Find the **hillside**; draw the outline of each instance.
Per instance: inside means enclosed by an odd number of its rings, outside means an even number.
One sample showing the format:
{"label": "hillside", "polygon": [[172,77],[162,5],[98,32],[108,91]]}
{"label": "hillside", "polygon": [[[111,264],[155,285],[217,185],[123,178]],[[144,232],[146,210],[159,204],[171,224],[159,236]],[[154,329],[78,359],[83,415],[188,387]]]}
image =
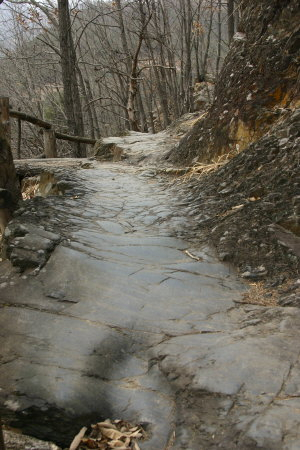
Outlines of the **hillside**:
{"label": "hillside", "polygon": [[169,160],[176,163],[190,164],[199,161],[209,161],[217,155],[228,153],[234,154],[247,148],[249,144],[257,141],[269,130],[274,123],[279,122],[300,105],[299,51],[300,43],[300,8],[297,0],[254,0],[250,2],[243,0],[241,8],[243,14],[239,27],[240,31],[235,34],[231,48],[219,77],[216,85],[214,102],[207,115],[197,123],[191,132],[182,140],[180,144],[169,156]]}
{"label": "hillside", "polygon": [[230,161],[212,173],[194,178],[188,186],[194,201],[195,212],[200,215],[199,228],[205,231],[217,248],[221,259],[234,263],[244,277],[253,280],[266,280],[271,285],[279,285],[284,281],[299,276],[300,238],[299,220],[300,184],[300,126],[299,27],[300,9],[297,1],[264,1],[243,2],[244,15],[216,87],[215,100],[205,117],[198,121],[192,129],[168,155],[167,161],[182,165],[189,165],[213,162],[226,157]]}

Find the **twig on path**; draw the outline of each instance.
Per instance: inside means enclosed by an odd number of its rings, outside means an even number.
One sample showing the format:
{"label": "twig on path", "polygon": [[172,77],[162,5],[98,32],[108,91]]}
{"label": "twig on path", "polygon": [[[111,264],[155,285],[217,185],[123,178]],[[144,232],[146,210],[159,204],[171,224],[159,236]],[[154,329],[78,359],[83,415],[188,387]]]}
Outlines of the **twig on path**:
{"label": "twig on path", "polygon": [[87,431],[87,427],[83,427],[77,435],[76,435],[71,444],[69,450],[77,450],[78,446],[80,445],[81,441],[84,436],[86,431]]}
{"label": "twig on path", "polygon": [[185,250],[185,253],[191,258],[197,261],[201,261],[203,259],[192,254],[187,250]]}

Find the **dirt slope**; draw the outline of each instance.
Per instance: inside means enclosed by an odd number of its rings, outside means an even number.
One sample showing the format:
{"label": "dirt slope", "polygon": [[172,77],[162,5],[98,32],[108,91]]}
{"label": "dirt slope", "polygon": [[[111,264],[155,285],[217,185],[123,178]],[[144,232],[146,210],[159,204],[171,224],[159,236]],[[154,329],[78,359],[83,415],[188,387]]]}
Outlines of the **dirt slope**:
{"label": "dirt slope", "polygon": [[[298,276],[300,267],[300,154],[299,150],[300,138],[300,110],[297,110],[279,125],[273,128],[269,133],[211,175],[193,179],[188,185],[193,192],[195,211],[203,213],[198,227],[206,229],[217,248],[222,259],[232,262],[239,267],[241,273],[250,272],[249,278],[256,279],[275,277],[274,281],[281,276]],[[261,266],[260,274],[256,273]]]}
{"label": "dirt slope", "polygon": [[[195,212],[199,217],[199,229],[205,230],[217,248],[221,259],[234,263],[244,277],[254,281],[263,280],[270,286],[279,286],[284,280],[299,278],[300,258],[300,86],[299,64],[300,54],[300,7],[297,1],[254,0],[242,2],[243,15],[239,30],[236,35],[216,86],[214,103],[207,113],[168,155],[167,160],[176,164],[185,165],[210,162],[224,154],[230,155],[230,162],[211,174],[194,179],[189,185],[189,198],[193,199]],[[300,306],[300,295],[296,286],[297,295],[291,301]]]}
{"label": "dirt slope", "polygon": [[215,99],[207,115],[200,121],[194,127],[168,157],[170,161],[181,164],[190,164],[197,161],[207,161],[219,154],[231,152],[238,152],[248,147],[249,144],[258,140],[269,130],[272,125],[300,104],[299,54],[300,42],[300,8],[298,0],[242,0],[241,9],[243,15],[239,27],[240,31],[236,34],[216,85]]}

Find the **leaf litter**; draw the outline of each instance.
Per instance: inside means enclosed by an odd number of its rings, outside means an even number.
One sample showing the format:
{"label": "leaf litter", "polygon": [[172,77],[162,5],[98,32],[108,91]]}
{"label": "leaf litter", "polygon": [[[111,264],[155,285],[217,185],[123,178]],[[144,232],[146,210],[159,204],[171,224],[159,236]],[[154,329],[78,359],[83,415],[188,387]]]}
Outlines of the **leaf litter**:
{"label": "leaf litter", "polygon": [[103,422],[100,422],[94,425],[91,425],[91,430],[89,433],[87,428],[83,427],[73,440],[68,450],[82,450],[95,449],[108,450],[112,449],[125,450],[140,450],[140,447],[137,441],[146,439],[146,433],[140,425],[135,426],[123,420],[112,420],[108,419]]}

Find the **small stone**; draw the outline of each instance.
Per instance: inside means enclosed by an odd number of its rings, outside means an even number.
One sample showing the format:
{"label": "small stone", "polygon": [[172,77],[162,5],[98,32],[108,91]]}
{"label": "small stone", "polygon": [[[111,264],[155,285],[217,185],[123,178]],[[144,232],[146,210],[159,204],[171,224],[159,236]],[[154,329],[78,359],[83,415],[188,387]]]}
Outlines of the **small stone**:
{"label": "small stone", "polygon": [[268,273],[264,266],[262,266],[250,271],[251,270],[246,271],[240,275],[242,276],[240,277],[247,279],[256,280],[264,277]]}
{"label": "small stone", "polygon": [[240,275],[242,276],[240,277],[245,278],[250,278],[251,276],[251,272],[250,271],[246,271]]}
{"label": "small stone", "polygon": [[281,306],[288,307],[286,306],[292,307],[290,306],[296,307],[300,307],[300,294],[295,294],[296,293],[286,296],[280,298],[278,302]]}

